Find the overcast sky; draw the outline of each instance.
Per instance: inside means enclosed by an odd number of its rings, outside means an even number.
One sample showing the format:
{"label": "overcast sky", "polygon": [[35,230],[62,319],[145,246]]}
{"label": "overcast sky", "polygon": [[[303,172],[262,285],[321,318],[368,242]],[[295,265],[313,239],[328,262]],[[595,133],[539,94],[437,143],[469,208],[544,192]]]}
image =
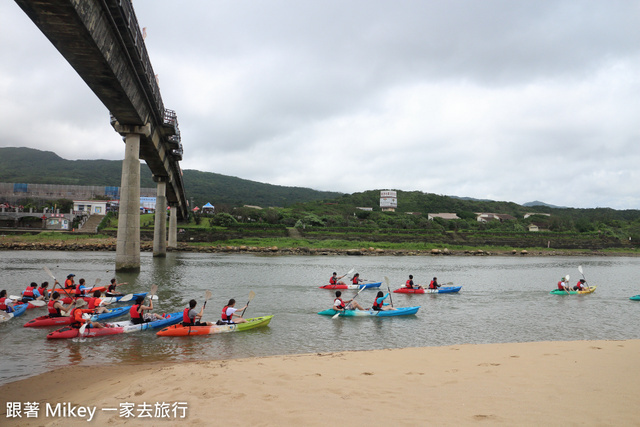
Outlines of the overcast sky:
{"label": "overcast sky", "polygon": [[[184,148],[182,168],[214,172],[267,183],[350,193],[373,189],[398,189],[523,203],[538,200],[560,206],[640,209],[640,1],[533,1],[493,0],[350,1],[134,0],[138,23],[147,29],[146,43],[166,107],[177,111]],[[0,10],[0,145],[50,150],[67,159],[123,159],[125,146],[110,125],[108,111],[14,1],[1,1]]]}

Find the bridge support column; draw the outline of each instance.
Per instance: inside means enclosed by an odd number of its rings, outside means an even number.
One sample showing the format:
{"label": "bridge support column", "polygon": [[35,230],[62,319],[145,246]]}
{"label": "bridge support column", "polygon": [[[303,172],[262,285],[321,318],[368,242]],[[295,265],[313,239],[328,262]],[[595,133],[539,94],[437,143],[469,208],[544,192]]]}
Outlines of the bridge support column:
{"label": "bridge support column", "polygon": [[169,223],[168,240],[168,247],[173,248],[177,248],[177,216],[178,206],[171,206],[170,213]]}
{"label": "bridge support column", "polygon": [[154,232],[153,255],[155,257],[162,257],[166,256],[167,241],[166,240],[167,235],[166,228],[167,213],[166,188],[166,178],[160,177],[154,177],[154,179],[157,183],[157,191],[155,213]]}
{"label": "bridge support column", "polygon": [[118,227],[116,251],[116,271],[140,271],[140,160],[139,156],[140,148],[140,135],[149,132],[149,127],[123,126],[119,131],[125,138],[125,156],[122,168],[120,200],[118,219]]}

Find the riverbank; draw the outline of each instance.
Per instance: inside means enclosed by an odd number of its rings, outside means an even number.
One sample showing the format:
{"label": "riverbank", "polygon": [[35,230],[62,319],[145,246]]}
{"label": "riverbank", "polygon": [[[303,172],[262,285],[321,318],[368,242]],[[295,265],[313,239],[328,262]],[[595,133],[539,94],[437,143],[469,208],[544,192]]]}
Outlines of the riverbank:
{"label": "riverbank", "polygon": [[[472,426],[481,423],[492,425],[637,425],[637,397],[640,392],[640,372],[636,366],[640,353],[640,340],[586,341],[467,345],[298,355],[171,364],[131,365],[63,368],[0,387],[0,415],[5,426],[67,426],[86,425],[88,417],[62,418],[60,412],[45,414],[47,406],[55,410],[57,404],[94,409],[92,422],[96,425],[151,425],[156,422],[174,423],[183,413],[190,424],[195,426],[234,424],[267,426],[286,425],[322,426],[338,422],[359,426],[385,423],[400,425]],[[7,402],[22,402],[23,418],[7,417]],[[24,402],[35,402],[39,408],[36,419],[24,415]],[[132,408],[132,417],[123,417],[121,410],[127,406]],[[162,403],[168,407],[163,420]]]}
{"label": "riverbank", "polygon": [[[636,250],[571,250],[532,248],[525,249],[507,248],[449,248],[417,250],[413,249],[386,249],[372,246],[366,247],[332,248],[284,247],[272,245],[265,246],[245,245],[234,245],[179,242],[177,248],[167,248],[167,252],[226,253],[250,253],[266,255],[320,255],[373,256],[580,256],[640,256],[640,251]],[[116,251],[116,238],[106,236],[99,238],[86,235],[63,234],[64,238],[56,238],[48,234],[46,238],[36,236],[1,236],[0,241],[0,250],[44,250],[67,251]],[[153,241],[141,241],[140,248],[142,252],[153,252]]]}

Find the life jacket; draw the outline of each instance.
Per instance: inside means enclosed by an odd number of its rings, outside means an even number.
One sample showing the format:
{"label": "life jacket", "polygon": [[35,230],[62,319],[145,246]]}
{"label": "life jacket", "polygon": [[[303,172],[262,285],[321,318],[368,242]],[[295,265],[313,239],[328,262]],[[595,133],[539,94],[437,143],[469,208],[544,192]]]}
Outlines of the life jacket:
{"label": "life jacket", "polygon": [[432,280],[429,285],[429,289],[437,289],[437,287],[434,281]]}
{"label": "life jacket", "polygon": [[24,292],[23,293],[23,297],[29,297],[34,298],[34,290],[38,289],[35,287],[28,286]]}
{"label": "life jacket", "polygon": [[81,285],[77,284],[75,288],[75,296],[78,297],[82,296],[82,292],[83,293],[81,289]]}
{"label": "life jacket", "polygon": [[345,305],[342,299],[340,298],[336,298],[334,301],[334,308],[335,306],[335,301],[340,301],[340,303],[337,307],[340,309],[345,309]]}
{"label": "life jacket", "polygon": [[557,285],[557,287],[559,290],[563,290],[565,289],[562,281],[559,281]]}
{"label": "life jacket", "polygon": [[229,316],[227,314],[227,310],[229,307],[227,304],[222,310],[221,320],[228,322],[232,322],[233,313],[231,316]]}
{"label": "life jacket", "polygon": [[413,281],[410,279],[406,281],[406,287],[409,288],[413,288]]}
{"label": "life jacket", "polygon": [[108,292],[115,292],[117,285],[118,284],[112,283],[114,284],[110,284],[107,289]]}
{"label": "life jacket", "polygon": [[142,318],[142,312],[141,314],[138,310],[140,306],[140,304],[135,304],[130,308],[129,313],[132,319],[138,319]]}
{"label": "life jacket", "polygon": [[71,279],[66,279],[64,285],[65,288],[67,289],[71,289],[75,288],[75,285]]}
{"label": "life jacket", "polygon": [[73,319],[71,325],[73,327],[78,327],[83,324],[87,322],[86,321],[82,316],[84,313],[90,311],[77,308],[73,310],[73,315],[72,313]]}
{"label": "life jacket", "polygon": [[188,307],[183,311],[183,323],[186,324],[193,324],[195,321],[195,319],[191,319],[189,316],[189,312],[191,309],[192,308]]}
{"label": "life jacket", "polygon": [[330,284],[333,285],[337,284],[337,278],[336,278],[332,276],[331,276],[329,280]]}
{"label": "life jacket", "polygon": [[1,299],[0,297],[0,310],[5,310],[7,309],[6,302],[6,297],[2,297]]}
{"label": "life jacket", "polygon": [[47,288],[41,287],[36,290],[40,293],[41,296],[46,296],[47,290]]}
{"label": "life jacket", "polygon": [[48,313],[49,315],[53,315],[58,317],[61,315],[60,310],[59,308],[55,307],[55,303],[60,301],[54,300],[53,299],[49,301],[47,305],[48,309]]}
{"label": "life jacket", "polygon": [[[381,302],[379,304],[378,301],[379,298],[376,298],[374,301],[372,308],[375,310],[381,310],[384,304],[383,305],[383,300],[379,301]],[[383,297],[379,297],[381,298]]]}
{"label": "life jacket", "polygon": [[89,300],[88,305],[88,309],[94,309],[99,307],[102,301],[100,298],[96,297],[91,297]]}
{"label": "life jacket", "polygon": [[359,278],[356,276],[354,276],[352,280],[352,283],[356,285],[359,283],[358,280]]}

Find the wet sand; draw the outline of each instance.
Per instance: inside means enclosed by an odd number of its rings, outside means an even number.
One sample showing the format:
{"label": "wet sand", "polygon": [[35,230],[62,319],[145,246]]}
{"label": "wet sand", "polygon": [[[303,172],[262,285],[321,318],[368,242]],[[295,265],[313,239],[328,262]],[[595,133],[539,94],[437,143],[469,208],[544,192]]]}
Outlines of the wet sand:
{"label": "wet sand", "polygon": [[[640,425],[637,412],[640,401],[640,340],[590,341],[467,345],[316,354],[164,364],[63,368],[0,387],[0,419],[3,426],[79,426],[89,425],[126,426],[174,425],[181,421],[197,426],[247,425],[252,426],[323,426],[337,424],[360,426],[385,423],[410,426],[541,425],[561,426],[570,425]],[[58,403],[95,408],[92,421],[87,423],[88,416],[69,418],[45,413],[47,406],[54,409]],[[21,402],[23,418],[7,418],[7,402]],[[38,402],[38,418],[27,418],[24,412],[25,402]],[[124,418],[119,411],[130,403],[135,417]],[[169,407],[163,418],[162,403]],[[186,419],[180,419],[184,408]]]}

